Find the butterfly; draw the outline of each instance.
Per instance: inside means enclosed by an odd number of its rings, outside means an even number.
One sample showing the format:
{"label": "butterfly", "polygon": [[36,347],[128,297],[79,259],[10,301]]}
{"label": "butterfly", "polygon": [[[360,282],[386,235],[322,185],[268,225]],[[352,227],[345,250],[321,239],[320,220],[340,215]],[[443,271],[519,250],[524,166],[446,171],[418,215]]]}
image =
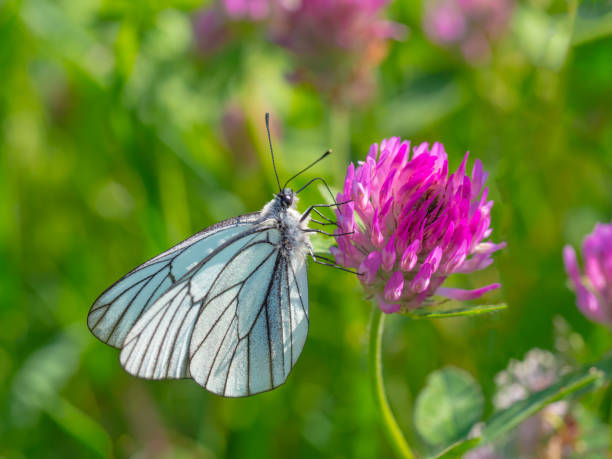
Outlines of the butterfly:
{"label": "butterfly", "polygon": [[315,262],[338,267],[329,259],[314,254],[309,238],[310,233],[332,234],[308,227],[312,211],[325,219],[321,224],[334,224],[316,208],[338,205],[343,203],[311,205],[302,215],[296,210],[297,194],[312,182],[323,179],[316,177],[296,192],[286,186],[289,182],[329,154],[329,149],[323,156],[291,178],[281,187],[275,167],[269,128],[269,114],[265,118],[273,165],[279,191],[260,211],[228,219],[207,228],[132,270],[100,295],[91,307],[87,319],[88,328],[101,341],[120,349],[120,363],[129,374],[148,379],[174,379],[191,378],[212,393],[228,397],[244,397],[271,390],[284,383],[301,353],[307,336],[309,323],[307,270],[307,256],[311,255]]}

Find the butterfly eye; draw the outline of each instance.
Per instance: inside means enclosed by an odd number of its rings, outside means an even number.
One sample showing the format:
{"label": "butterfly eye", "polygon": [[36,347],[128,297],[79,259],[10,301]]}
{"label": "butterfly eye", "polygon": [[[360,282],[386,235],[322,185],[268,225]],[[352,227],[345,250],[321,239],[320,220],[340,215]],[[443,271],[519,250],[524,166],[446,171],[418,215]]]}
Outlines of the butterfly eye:
{"label": "butterfly eye", "polygon": [[293,203],[294,197],[294,193],[290,190],[288,191],[284,191],[284,193],[282,195],[282,199],[285,205],[289,206]]}

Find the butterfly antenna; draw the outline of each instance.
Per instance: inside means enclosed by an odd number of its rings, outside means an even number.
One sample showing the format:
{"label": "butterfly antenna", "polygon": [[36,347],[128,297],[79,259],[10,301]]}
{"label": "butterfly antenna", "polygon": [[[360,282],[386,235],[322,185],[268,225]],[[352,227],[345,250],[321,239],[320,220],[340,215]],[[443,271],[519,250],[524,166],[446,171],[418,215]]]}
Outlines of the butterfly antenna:
{"label": "butterfly antenna", "polygon": [[273,151],[271,139],[270,129],[269,122],[269,113],[265,113],[265,120],[268,138],[272,161],[273,166],[277,183],[277,184],[279,188],[279,192],[282,191],[280,184],[279,178],[275,164],[274,156]]}
{"label": "butterfly antenna", "polygon": [[283,188],[285,188],[289,183],[291,181],[301,174],[303,173],[315,165],[320,161],[326,157],[333,152],[329,148],[324,154],[312,163],[297,173],[289,179],[286,182]]}

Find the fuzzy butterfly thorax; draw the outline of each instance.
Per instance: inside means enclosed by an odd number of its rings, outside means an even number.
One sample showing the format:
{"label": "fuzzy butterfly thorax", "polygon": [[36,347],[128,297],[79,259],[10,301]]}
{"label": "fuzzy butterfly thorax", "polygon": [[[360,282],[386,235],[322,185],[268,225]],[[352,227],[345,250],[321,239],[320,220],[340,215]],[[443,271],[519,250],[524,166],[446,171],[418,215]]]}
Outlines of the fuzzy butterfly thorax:
{"label": "fuzzy butterfly thorax", "polygon": [[282,236],[279,245],[284,256],[296,255],[300,255],[305,257],[311,248],[308,233],[304,231],[308,228],[310,217],[301,220],[302,216],[296,209],[298,198],[293,190],[286,188],[275,195],[275,198],[266,204],[261,212],[262,219],[274,219],[274,224],[279,230]]}

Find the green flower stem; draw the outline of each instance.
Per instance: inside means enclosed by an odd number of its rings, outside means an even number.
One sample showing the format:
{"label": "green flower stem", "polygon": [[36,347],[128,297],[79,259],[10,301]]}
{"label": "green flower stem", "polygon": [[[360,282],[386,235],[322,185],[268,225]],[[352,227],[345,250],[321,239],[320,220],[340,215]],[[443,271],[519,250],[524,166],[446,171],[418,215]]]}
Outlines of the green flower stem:
{"label": "green flower stem", "polygon": [[576,15],[580,1],[578,0],[569,0],[568,3],[568,13],[570,29],[570,42],[571,44],[571,39],[573,35],[575,24]]}
{"label": "green flower stem", "polygon": [[415,457],[399,427],[390,407],[385,393],[382,368],[381,348],[384,325],[384,315],[378,306],[374,303],[371,318],[369,340],[369,374],[370,380],[374,394],[375,403],[380,411],[380,419],[387,437],[398,457],[411,459]]}
{"label": "green flower stem", "polygon": [[608,415],[609,436],[608,441],[609,439],[609,444],[608,449],[612,448],[612,396],[609,395],[612,393],[612,385],[610,385],[603,396],[604,397],[604,401],[606,401],[611,404],[610,405]]}

